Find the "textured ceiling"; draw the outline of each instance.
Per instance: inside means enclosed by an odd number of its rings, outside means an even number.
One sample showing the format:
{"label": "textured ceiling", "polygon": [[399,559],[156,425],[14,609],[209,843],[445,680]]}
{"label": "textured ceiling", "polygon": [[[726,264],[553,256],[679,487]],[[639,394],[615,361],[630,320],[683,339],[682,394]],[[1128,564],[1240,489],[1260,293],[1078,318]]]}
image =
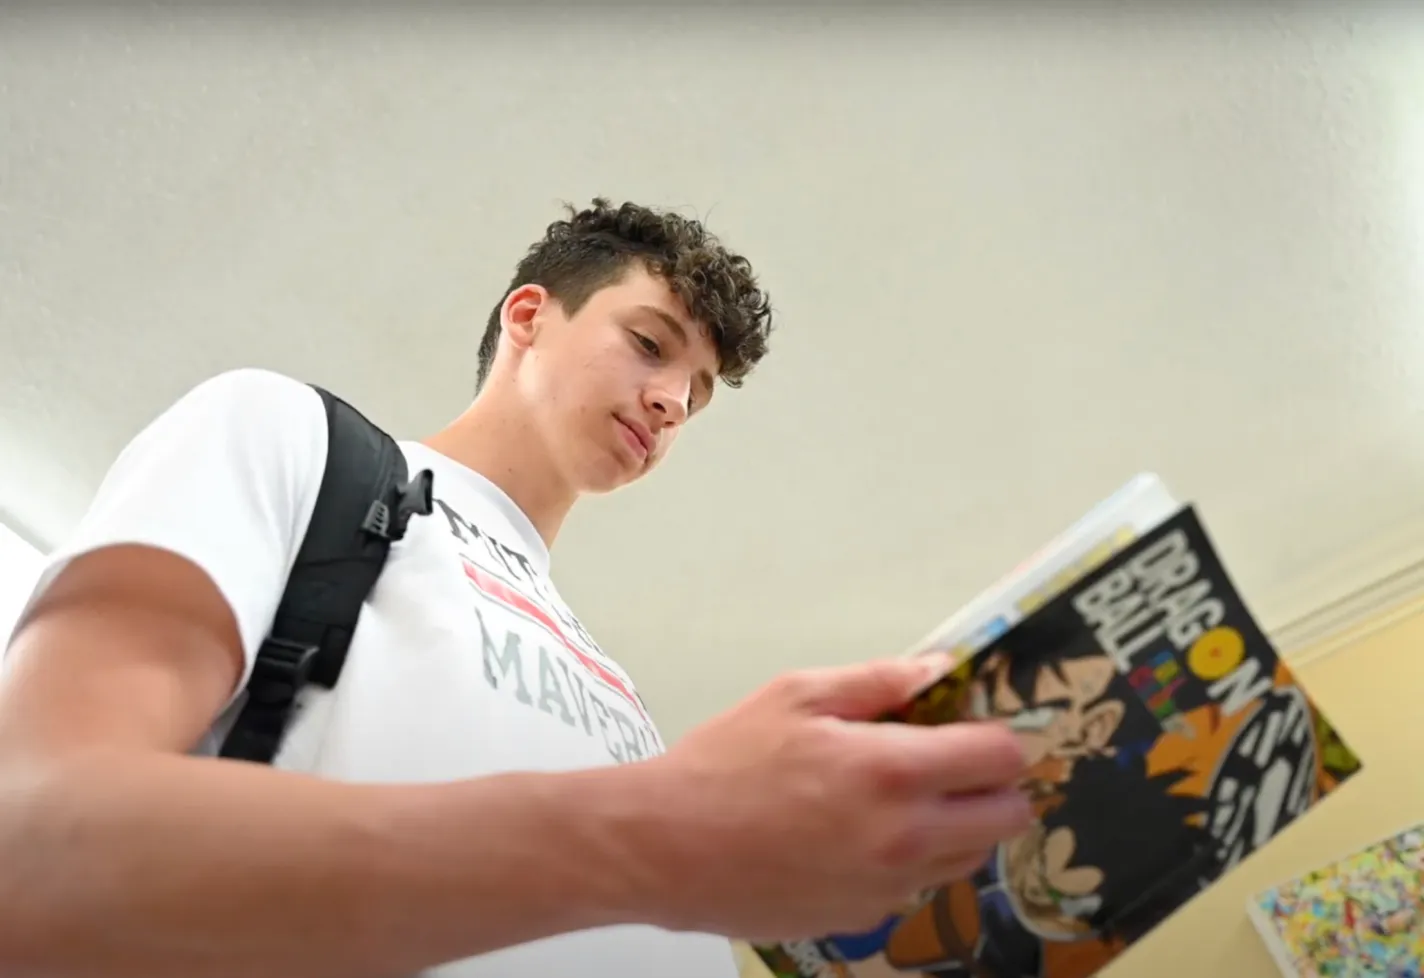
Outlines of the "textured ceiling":
{"label": "textured ceiling", "polygon": [[736,6],[681,11],[617,5],[446,13],[436,4],[370,6],[345,16],[260,12],[246,6],[88,5],[82,15],[7,4],[0,12],[0,507],[20,532],[45,543],[65,533],[126,438],[188,385],[224,367],[259,363],[335,387],[403,436],[422,436],[467,403],[478,329],[519,254],[562,202],[602,194],[688,208],[755,260],[783,315],[773,355],[745,390],[721,397],[653,480],[584,507],[555,551],[558,583],[605,646],[628,664],[672,734],[784,667],[896,652],[1134,472],[1153,469],[1199,505],[1252,603],[1269,623],[1282,622],[1421,554],[1424,518],[1424,7],[1320,4],[1219,9],[1173,4],[1128,18],[1078,4],[869,8]]}

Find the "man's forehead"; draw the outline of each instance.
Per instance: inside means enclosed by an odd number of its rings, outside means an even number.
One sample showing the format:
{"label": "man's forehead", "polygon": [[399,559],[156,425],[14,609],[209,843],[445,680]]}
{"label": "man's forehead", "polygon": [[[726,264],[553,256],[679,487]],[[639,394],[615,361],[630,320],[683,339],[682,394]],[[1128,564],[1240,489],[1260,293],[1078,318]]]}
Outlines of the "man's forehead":
{"label": "man's forehead", "polygon": [[636,264],[627,268],[605,287],[605,291],[625,302],[635,304],[652,306],[673,317],[682,323],[690,326],[693,321],[690,310],[665,277],[656,274],[640,264]]}

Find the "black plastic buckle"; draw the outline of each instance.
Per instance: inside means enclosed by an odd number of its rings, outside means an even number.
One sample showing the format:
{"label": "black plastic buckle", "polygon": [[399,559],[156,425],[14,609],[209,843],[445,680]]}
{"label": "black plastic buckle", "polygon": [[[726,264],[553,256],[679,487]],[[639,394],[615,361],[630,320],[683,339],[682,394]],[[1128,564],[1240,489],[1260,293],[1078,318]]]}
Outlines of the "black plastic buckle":
{"label": "black plastic buckle", "polygon": [[398,511],[403,518],[402,523],[412,515],[430,515],[433,511],[433,474],[431,470],[422,470],[416,473],[415,477],[400,487],[398,497]]}
{"label": "black plastic buckle", "polygon": [[405,534],[410,517],[414,515],[430,515],[433,511],[433,473],[429,470],[420,470],[414,478],[395,488],[395,510],[384,500],[373,500],[361,525],[364,531],[390,541],[401,540]]}
{"label": "black plastic buckle", "polygon": [[259,649],[248,686],[249,701],[268,707],[284,707],[290,704],[308,680],[315,660],[320,650],[318,646],[269,637]]}

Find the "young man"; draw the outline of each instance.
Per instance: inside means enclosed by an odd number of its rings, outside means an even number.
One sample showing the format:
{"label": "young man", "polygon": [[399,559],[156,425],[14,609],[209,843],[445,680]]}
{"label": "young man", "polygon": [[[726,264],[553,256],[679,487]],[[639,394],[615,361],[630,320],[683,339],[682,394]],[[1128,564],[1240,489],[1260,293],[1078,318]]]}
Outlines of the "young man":
{"label": "young man", "polygon": [[[480,344],[480,392],[467,411],[425,442],[402,445],[412,468],[434,470],[435,513],[412,521],[365,608],[336,690],[308,697],[273,767],[212,757],[277,602],[314,505],[327,447],[319,397],[298,381],[255,370],[234,371],[199,385],[139,434],[118,459],[73,537],[53,556],[8,651],[0,698],[0,970],[7,976],[384,978],[421,972],[455,978],[562,975],[732,978],[733,958],[722,936],[797,937],[865,925],[925,886],[963,875],[1030,820],[1016,785],[1024,760],[1010,732],[974,723],[934,729],[870,722],[932,680],[944,663],[902,660],[784,676],[665,752],[628,676],[594,644],[549,580],[549,546],[579,495],[612,490],[649,472],[712,398],[717,378],[737,386],[765,352],[770,310],[746,260],[729,253],[697,222],[630,204],[600,202],[551,225],[521,263]],[[637,590],[656,599],[657,567]]]}

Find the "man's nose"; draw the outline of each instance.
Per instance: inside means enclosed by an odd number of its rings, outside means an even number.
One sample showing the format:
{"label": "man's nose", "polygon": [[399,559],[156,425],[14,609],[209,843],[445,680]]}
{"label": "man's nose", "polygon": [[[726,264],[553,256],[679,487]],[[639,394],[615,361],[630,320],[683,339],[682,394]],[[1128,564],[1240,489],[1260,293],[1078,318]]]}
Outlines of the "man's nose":
{"label": "man's nose", "polygon": [[684,422],[687,418],[689,391],[685,386],[682,391],[673,390],[670,385],[663,385],[650,389],[646,398],[648,406],[656,421],[663,427],[675,426]]}

